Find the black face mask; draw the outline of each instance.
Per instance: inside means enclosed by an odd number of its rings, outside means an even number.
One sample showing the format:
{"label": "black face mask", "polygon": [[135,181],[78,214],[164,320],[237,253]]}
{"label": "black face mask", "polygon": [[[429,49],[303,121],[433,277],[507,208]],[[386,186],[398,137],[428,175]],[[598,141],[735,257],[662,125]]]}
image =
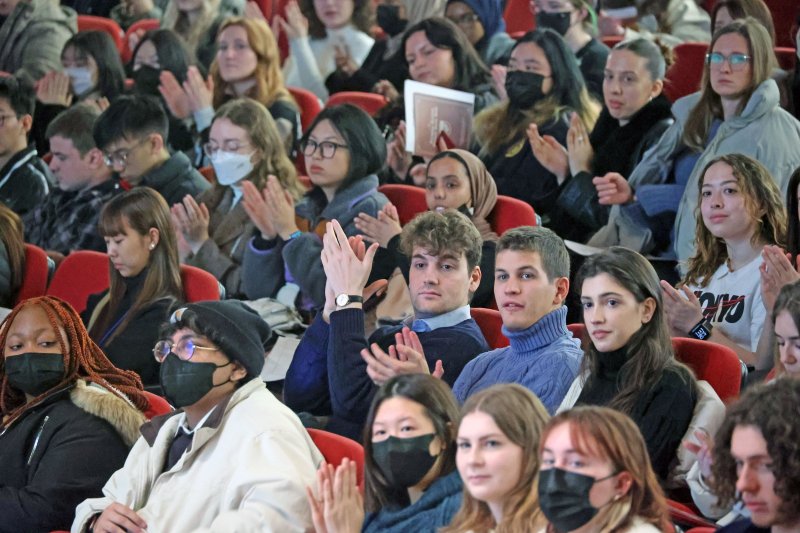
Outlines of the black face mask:
{"label": "black face mask", "polygon": [[383,441],[372,443],[372,451],[375,462],[386,479],[393,488],[404,489],[417,485],[431,469],[436,460],[437,456],[431,456],[429,449],[431,443],[436,435],[432,433],[410,438],[399,438],[391,436]]}
{"label": "black face mask", "polygon": [[545,78],[543,75],[536,73],[516,70],[514,71],[509,71],[506,76],[505,87],[509,100],[510,104],[517,109],[529,109],[539,100],[544,96],[542,89],[543,82]]}
{"label": "black face mask", "polygon": [[550,523],[560,532],[566,532],[575,530],[585,525],[597,515],[599,509],[592,506],[589,499],[589,492],[595,483],[613,477],[616,473],[597,479],[585,475],[556,468],[541,470],[539,476],[538,490],[541,510]]}
{"label": "black face mask", "polygon": [[567,11],[568,12],[553,12],[555,13],[539,12],[536,15],[536,28],[549,28],[564,36],[571,26],[571,12]]}
{"label": "black face mask", "polygon": [[376,19],[377,23],[384,31],[388,36],[395,36],[401,33],[406,28],[408,21],[399,17],[399,6],[395,5],[386,5],[382,4],[377,6],[376,11]]}
{"label": "black face mask", "polygon": [[213,380],[213,375],[216,369],[231,365],[231,361],[223,365],[216,365],[212,363],[184,361],[173,353],[169,353],[162,363],[160,370],[160,383],[166,398],[174,407],[179,408],[194,404],[203,397],[212,389],[223,385],[229,382],[230,378],[222,383],[214,385]]}
{"label": "black face mask", "polygon": [[140,68],[132,73],[135,90],[138,94],[160,96],[159,88],[160,82],[160,76],[161,70],[143,64]]}
{"label": "black face mask", "polygon": [[32,396],[38,396],[54,387],[64,378],[65,370],[62,354],[49,353],[25,353],[5,358],[5,371],[9,384],[14,388]]}

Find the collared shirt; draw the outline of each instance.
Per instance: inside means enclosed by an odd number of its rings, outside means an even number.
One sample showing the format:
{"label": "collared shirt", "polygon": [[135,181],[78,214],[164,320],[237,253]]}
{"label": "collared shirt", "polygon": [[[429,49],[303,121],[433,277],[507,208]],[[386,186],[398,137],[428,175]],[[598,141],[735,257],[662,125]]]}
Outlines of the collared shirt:
{"label": "collared shirt", "polygon": [[412,319],[408,319],[406,325],[416,332],[432,331],[440,328],[453,326],[471,318],[470,309],[468,304],[445,313],[426,318]]}

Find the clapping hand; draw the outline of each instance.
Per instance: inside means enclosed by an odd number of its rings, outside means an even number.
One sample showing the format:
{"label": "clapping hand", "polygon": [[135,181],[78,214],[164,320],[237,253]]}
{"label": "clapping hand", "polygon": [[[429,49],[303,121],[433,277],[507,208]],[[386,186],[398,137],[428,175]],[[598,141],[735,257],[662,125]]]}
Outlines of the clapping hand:
{"label": "clapping hand", "polygon": [[600,205],[618,205],[628,203],[634,199],[632,190],[626,179],[620,173],[610,172],[604,176],[593,178],[592,182],[595,186],[597,191]]}
{"label": "clapping hand", "polygon": [[357,466],[355,462],[345,457],[337,468],[324,462],[317,471],[317,497],[310,487],[306,488],[308,501],[311,508],[314,527],[316,533],[360,533],[364,519],[364,505],[357,481]]}
{"label": "clapping hand", "polygon": [[703,318],[703,313],[701,305],[697,297],[687,285],[681,285],[680,292],[674,288],[667,282],[662,280],[660,283],[662,290],[664,307],[667,317],[668,323],[672,331],[672,336],[685,337]]}
{"label": "clapping hand", "polygon": [[379,243],[380,247],[387,248],[389,241],[394,237],[402,232],[396,207],[392,203],[388,203],[377,213],[377,217],[373,217],[366,213],[361,213],[354,219],[354,223],[357,229],[366,237],[371,241]]}
{"label": "clapping hand", "polygon": [[768,245],[763,248],[762,255],[763,263],[759,266],[761,281],[761,289],[763,304],[768,314],[771,314],[774,307],[775,301],[780,290],[784,285],[795,282],[800,279],[800,275],[795,269],[792,264],[790,255],[782,250],[779,246],[772,245]]}
{"label": "clapping hand", "polygon": [[526,131],[533,154],[543,167],[556,176],[558,184],[563,183],[567,176],[569,166],[567,150],[553,137],[549,135],[540,136],[536,123],[531,123],[528,127]]}
{"label": "clapping hand", "polygon": [[205,241],[209,239],[209,234],[210,214],[207,206],[203,203],[198,204],[194,198],[190,195],[186,195],[181,203],[177,203],[171,207],[171,212],[173,223],[176,229],[183,237],[191,252],[196,254],[202,246]]}
{"label": "clapping hand", "polygon": [[570,123],[570,127],[567,134],[567,145],[569,160],[570,175],[574,176],[581,172],[590,172],[590,167],[592,159],[594,155],[593,148],[590,142],[588,133],[582,121],[577,113],[573,113]]}
{"label": "clapping hand", "polygon": [[367,374],[374,383],[379,386],[392,377],[402,374],[430,374],[437,378],[441,378],[444,373],[443,365],[441,360],[437,360],[434,372],[431,374],[421,343],[416,333],[405,327],[395,335],[395,345],[389,347],[389,353],[380,348],[377,344],[373,343],[369,349],[363,349],[360,354],[367,365]]}

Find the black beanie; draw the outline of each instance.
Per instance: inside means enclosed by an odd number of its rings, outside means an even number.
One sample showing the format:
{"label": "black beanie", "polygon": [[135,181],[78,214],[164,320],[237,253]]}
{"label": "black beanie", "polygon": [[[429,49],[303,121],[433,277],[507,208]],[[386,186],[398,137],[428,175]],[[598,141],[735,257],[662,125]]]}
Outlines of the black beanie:
{"label": "black beanie", "polygon": [[188,321],[191,317],[196,325],[196,333],[203,335],[219,346],[220,350],[230,359],[239,363],[246,369],[249,378],[259,376],[265,363],[265,348],[271,337],[270,327],[253,309],[236,300],[225,300],[221,301],[206,301],[191,303],[175,311],[170,319],[171,323]]}

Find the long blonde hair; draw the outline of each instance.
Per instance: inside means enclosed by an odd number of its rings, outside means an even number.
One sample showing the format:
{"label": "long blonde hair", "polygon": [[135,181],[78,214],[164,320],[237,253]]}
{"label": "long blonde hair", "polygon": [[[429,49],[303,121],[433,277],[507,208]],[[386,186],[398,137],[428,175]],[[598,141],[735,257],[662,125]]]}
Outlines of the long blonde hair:
{"label": "long blonde hair", "polygon": [[706,226],[701,215],[702,191],[705,176],[711,166],[720,162],[730,166],[744,197],[746,215],[757,222],[757,227],[751,238],[751,243],[754,247],[763,244],[776,244],[784,247],[787,224],[787,214],[779,189],[769,171],[758,161],[742,154],[730,154],[716,157],[706,165],[698,182],[698,203],[695,209],[695,216],[697,221],[695,234],[696,254],[690,258],[684,283],[695,285],[706,286],[715,272],[728,258],[727,246],[724,240],[714,236]]}
{"label": "long blonde hair", "polygon": [[169,2],[161,24],[161,29],[169,29],[175,31],[186,43],[189,49],[194,53],[197,48],[200,41],[208,32],[219,14],[220,0],[202,0],[199,16],[194,23],[190,23],[187,13],[179,10],[175,1]]}
{"label": "long blonde hair", "polygon": [[[232,26],[242,27],[246,32],[249,46],[257,56],[257,62],[255,70],[252,76],[256,83],[245,95],[255,100],[268,108],[280,98],[294,104],[293,99],[285,86],[283,75],[280,66],[280,57],[277,42],[267,23],[263,20],[240,17],[232,17],[225,20],[218,30],[217,40],[225,29]],[[214,83],[213,106],[217,108],[230,98],[232,93],[232,85],[221,78],[218,60],[215,58],[209,70]]]}

